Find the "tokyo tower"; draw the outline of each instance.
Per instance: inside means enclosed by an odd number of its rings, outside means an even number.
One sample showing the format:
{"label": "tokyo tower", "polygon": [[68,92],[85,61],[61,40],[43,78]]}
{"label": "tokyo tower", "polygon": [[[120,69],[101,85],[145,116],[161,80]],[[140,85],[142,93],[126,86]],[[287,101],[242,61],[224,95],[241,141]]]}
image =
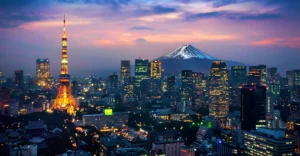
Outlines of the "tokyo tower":
{"label": "tokyo tower", "polygon": [[51,108],[51,110],[55,110],[67,112],[69,114],[75,114],[76,110],[79,108],[76,102],[71,93],[70,82],[69,83],[70,76],[68,73],[68,69],[67,50],[67,40],[66,33],[65,20],[65,16],[64,18],[64,25],[62,41],[62,60],[61,64],[60,81],[60,85],[58,89],[58,93],[56,98]]}

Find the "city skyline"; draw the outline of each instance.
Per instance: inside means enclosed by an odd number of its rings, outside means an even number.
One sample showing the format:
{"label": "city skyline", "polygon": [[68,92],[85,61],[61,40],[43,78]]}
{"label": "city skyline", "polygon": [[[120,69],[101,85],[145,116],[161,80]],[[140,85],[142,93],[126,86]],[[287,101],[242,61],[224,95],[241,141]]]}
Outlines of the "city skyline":
{"label": "city skyline", "polygon": [[300,149],[300,12],[300,0],[155,0],[0,0],[0,155],[61,156],[69,155],[96,156],[125,156],[130,155],[145,156],[255,155],[300,155]]}
{"label": "city skyline", "polygon": [[[99,0],[89,1],[73,0],[46,1],[32,0],[24,2],[15,0],[11,1],[1,1],[1,10],[6,13],[0,17],[1,46],[0,55],[0,70],[7,76],[12,76],[15,70],[24,70],[24,74],[35,74],[35,59],[40,58],[49,58],[51,62],[51,76],[58,76],[60,64],[60,43],[58,42],[61,37],[61,18],[66,14],[68,28],[70,60],[70,74],[74,76],[89,75],[97,75],[106,76],[114,72],[119,72],[120,60],[131,60],[131,62],[140,57],[151,60],[169,53],[184,44],[191,44],[212,56],[224,60],[238,61],[248,65],[266,64],[269,68],[275,66],[284,76],[282,72],[300,65],[297,60],[300,56],[299,52],[300,32],[296,29],[299,24],[299,2],[269,1],[194,1],[190,0],[180,1],[170,0],[166,2],[147,1],[143,2],[122,0],[106,1]],[[16,7],[20,11],[14,11]]]}

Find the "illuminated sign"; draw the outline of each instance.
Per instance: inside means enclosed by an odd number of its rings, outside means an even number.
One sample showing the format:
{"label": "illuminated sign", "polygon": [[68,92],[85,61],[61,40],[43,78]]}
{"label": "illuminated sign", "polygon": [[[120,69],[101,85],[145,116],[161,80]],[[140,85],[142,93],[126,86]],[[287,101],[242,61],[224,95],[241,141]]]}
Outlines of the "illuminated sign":
{"label": "illuminated sign", "polygon": [[108,115],[107,116],[109,115],[113,115],[113,112],[111,108],[107,108],[109,109],[104,109],[104,115]]}

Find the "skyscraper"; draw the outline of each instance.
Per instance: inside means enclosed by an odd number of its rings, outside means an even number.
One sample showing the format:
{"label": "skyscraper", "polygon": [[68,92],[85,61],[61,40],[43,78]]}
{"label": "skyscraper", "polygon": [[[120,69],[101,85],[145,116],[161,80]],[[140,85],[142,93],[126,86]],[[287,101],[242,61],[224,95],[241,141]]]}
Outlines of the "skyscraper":
{"label": "skyscraper", "polygon": [[171,102],[172,103],[176,101],[176,80],[175,76],[172,76],[168,78],[167,81],[167,91],[166,93],[168,98],[170,98]]}
{"label": "skyscraper", "polygon": [[[259,85],[266,85],[266,77],[267,79],[266,74],[266,65],[259,65],[257,66],[250,66],[249,69],[249,73],[253,72],[258,73],[259,77],[260,75],[259,80]],[[248,75],[249,77],[249,74]]]}
{"label": "skyscraper", "polygon": [[134,90],[136,96],[140,99],[141,97],[141,92],[140,88],[141,82],[143,79],[148,79],[150,77],[149,70],[149,64],[148,60],[140,59],[136,59],[135,62],[135,86]]}
{"label": "skyscraper", "polygon": [[293,78],[293,86],[299,86],[300,84],[300,69],[296,70],[294,70],[293,73],[294,77]]}
{"label": "skyscraper", "polygon": [[159,60],[153,60],[152,62],[151,60],[150,67],[150,77],[152,78],[161,79],[162,73],[161,61]]}
{"label": "skyscraper", "polygon": [[294,79],[294,72],[292,71],[286,71],[286,76],[288,80],[288,83],[289,87],[293,88],[291,87],[293,87]]}
{"label": "skyscraper", "polygon": [[118,76],[116,72],[115,72],[108,77],[109,79],[109,88],[110,86],[109,90],[110,88],[110,93],[116,94],[117,93],[119,88],[118,85]]}
{"label": "skyscraper", "polygon": [[23,70],[19,70],[15,71],[14,79],[15,81],[14,85],[15,83],[15,88],[18,89],[23,89],[24,85],[24,79]]}
{"label": "skyscraper", "polygon": [[202,81],[204,76],[204,73],[200,72],[193,72],[193,94],[192,92],[193,100],[193,106],[196,107],[200,106],[201,104],[202,93],[204,89]]}
{"label": "skyscraper", "polygon": [[123,89],[123,101],[125,102],[129,102],[129,101],[131,102],[135,100],[134,88],[135,84],[135,78],[133,77],[129,77],[128,80],[128,82],[124,84]]}
{"label": "skyscraper", "polygon": [[273,93],[271,94],[279,95],[280,89],[280,75],[277,71],[277,68],[275,67],[271,67],[273,68],[268,68],[267,71],[268,75],[267,73],[267,79],[268,93]]}
{"label": "skyscraper", "polygon": [[261,76],[258,70],[254,69],[253,70],[248,72],[247,80],[248,84],[255,84],[259,85],[260,83]]}
{"label": "skyscraper", "polygon": [[65,111],[70,114],[74,114],[77,109],[79,108],[76,102],[71,93],[70,82],[69,83],[70,76],[68,73],[68,69],[67,50],[67,39],[66,35],[65,18],[64,20],[64,29],[62,41],[62,60],[61,64],[60,81],[60,85],[58,89],[58,93],[56,98],[52,106],[51,105],[51,110],[54,110]]}
{"label": "skyscraper", "polygon": [[148,78],[149,78],[149,64],[148,60],[140,59],[136,59],[135,62],[135,74],[136,86],[139,87],[140,87],[140,84],[143,79]]}
{"label": "skyscraper", "polygon": [[280,89],[285,89],[289,88],[288,82],[288,78],[284,77],[280,78]]}
{"label": "skyscraper", "polygon": [[130,66],[130,60],[121,60],[121,74],[120,79],[121,77],[120,81],[121,79],[121,85],[123,86],[126,82],[130,76],[131,69]]}
{"label": "skyscraper", "polygon": [[266,87],[264,86],[250,85],[243,85],[243,86],[241,90],[241,129],[244,130],[248,131],[250,130],[254,130],[259,127],[265,127],[266,125]]}
{"label": "skyscraper", "polygon": [[2,115],[9,116],[10,114],[10,108],[9,104],[11,95],[11,90],[9,88],[1,87],[0,88],[0,115]]}
{"label": "skyscraper", "polygon": [[223,61],[213,61],[212,64],[209,76],[208,84],[209,83],[208,87],[209,95],[209,103],[210,101],[209,108],[209,115],[213,116],[217,118],[222,118],[227,116],[229,109],[229,88],[228,81],[227,66],[225,62]]}
{"label": "skyscraper", "polygon": [[280,91],[280,95],[279,108],[282,120],[285,122],[286,122],[288,117],[290,114],[291,97],[291,90],[289,89],[281,89]]}
{"label": "skyscraper", "polygon": [[43,87],[49,87],[48,80],[49,82],[50,74],[50,60],[48,59],[39,59],[39,57],[36,61],[36,81],[38,86]]}
{"label": "skyscraper", "polygon": [[181,78],[182,82],[181,91],[181,101],[183,109],[184,112],[185,110],[186,109],[184,108],[189,107],[192,96],[193,86],[193,74],[192,70],[182,70]]}
{"label": "skyscraper", "polygon": [[231,79],[230,84],[232,88],[238,88],[242,86],[242,85],[246,83],[246,76],[247,74],[246,69],[247,71],[246,66],[232,66],[231,69]]}

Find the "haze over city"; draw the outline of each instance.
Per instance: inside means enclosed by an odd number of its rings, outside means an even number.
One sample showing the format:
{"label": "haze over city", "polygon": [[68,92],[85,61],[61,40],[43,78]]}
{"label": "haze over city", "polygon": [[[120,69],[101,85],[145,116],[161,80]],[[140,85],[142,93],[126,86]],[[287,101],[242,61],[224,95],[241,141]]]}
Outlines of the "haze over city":
{"label": "haze over city", "polygon": [[300,4],[296,1],[273,0],[253,1],[240,0],[224,1],[169,0],[165,1],[147,0],[149,1],[131,0],[29,0],[24,1],[16,0],[0,1],[0,69],[5,75],[12,76],[14,70],[23,69],[25,73],[35,75],[35,59],[40,58],[49,58],[51,62],[51,76],[58,76],[60,67],[62,21],[65,14],[67,28],[70,74],[74,76],[88,75],[92,74],[106,76],[114,71],[119,71],[120,59],[133,60],[140,57],[151,60],[170,53],[182,45],[191,44],[195,47],[216,58],[240,62],[247,65],[258,64],[264,64],[278,67],[281,72],[299,66],[300,32]]}

